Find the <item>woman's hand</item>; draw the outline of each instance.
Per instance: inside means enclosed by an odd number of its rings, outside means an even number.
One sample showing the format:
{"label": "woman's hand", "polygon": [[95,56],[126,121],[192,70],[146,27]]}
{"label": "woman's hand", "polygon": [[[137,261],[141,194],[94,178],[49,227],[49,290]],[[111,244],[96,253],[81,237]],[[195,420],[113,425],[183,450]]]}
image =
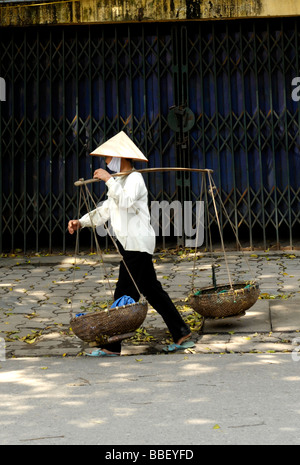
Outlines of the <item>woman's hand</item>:
{"label": "woman's hand", "polygon": [[106,170],[102,169],[97,169],[94,173],[94,179],[98,179],[103,181],[106,182],[111,178],[111,176]]}
{"label": "woman's hand", "polygon": [[69,220],[68,226],[68,230],[70,234],[74,234],[74,232],[81,228],[81,225],[79,220],[71,220],[70,222]]}

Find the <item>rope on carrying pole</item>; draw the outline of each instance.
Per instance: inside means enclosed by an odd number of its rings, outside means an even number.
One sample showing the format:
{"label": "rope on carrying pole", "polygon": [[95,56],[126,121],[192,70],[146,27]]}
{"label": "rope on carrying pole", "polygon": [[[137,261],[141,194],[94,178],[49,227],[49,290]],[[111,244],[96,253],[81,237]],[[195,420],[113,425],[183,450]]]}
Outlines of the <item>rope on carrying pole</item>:
{"label": "rope on carrying pole", "polygon": [[242,254],[247,266],[250,273],[253,281],[256,282],[255,277],[251,268],[248,260],[242,249],[242,246],[239,240],[238,235],[236,229],[234,225],[230,219],[229,215],[222,200],[220,193],[217,188],[215,184],[212,176],[210,172],[208,175],[214,190],[216,191],[220,202],[220,204],[223,209],[225,213],[225,215],[231,227],[236,238],[236,240],[242,253]]}
{"label": "rope on carrying pole", "polygon": [[[197,252],[198,244],[199,231],[200,227],[200,223],[201,215],[199,215],[199,220],[197,224],[196,231],[196,243],[194,255],[193,271],[192,276],[192,289],[194,292],[195,288],[194,285],[196,269]],[[200,201],[201,203],[202,197],[203,189],[205,178],[205,173],[203,173],[202,176],[201,182]]]}
{"label": "rope on carrying pole", "polygon": [[219,230],[222,247],[224,255],[225,263],[228,275],[230,286],[230,287],[233,291],[233,285],[231,276],[227,259],[224,242],[219,218],[217,210],[215,198],[214,193],[214,189],[216,189],[216,186],[213,186],[212,181],[212,177],[210,173],[208,173],[208,177],[210,189],[210,193],[212,197],[217,222]]}
{"label": "rope on carrying pole", "polygon": [[[146,300],[139,289],[128,267],[124,258],[120,252],[117,244],[115,240],[109,230],[109,229],[105,223],[104,222],[104,226],[116,249],[121,258],[121,260],[123,263],[136,289],[142,301]],[[98,240],[96,234],[96,230],[95,232],[96,227],[93,222],[93,220],[91,216],[91,212],[88,210],[89,212],[91,223],[94,233],[95,240],[97,248],[101,256],[103,264],[104,264],[103,257],[101,253],[101,252]],[[97,208],[97,205],[94,200],[91,193],[88,188],[86,184],[85,183],[85,187],[87,195],[91,200],[95,207]],[[107,279],[110,285],[110,281],[107,275]],[[87,200],[86,199],[84,194],[83,193],[84,197],[85,201]],[[87,209],[89,207],[86,202]],[[83,188],[82,184],[81,186],[81,190]]]}
{"label": "rope on carrying pole", "polygon": [[[89,202],[88,201],[88,197],[85,196],[83,189],[81,186],[80,190],[82,190],[84,201],[91,221],[93,233],[95,241],[97,253],[100,257],[104,268],[105,273],[104,277],[105,277],[108,283],[112,298],[113,298],[113,290],[108,276],[108,272],[105,263],[98,240],[97,238],[95,229],[91,215],[91,207]],[[89,191],[86,185],[86,191],[89,192]]]}
{"label": "rope on carrying pole", "polygon": [[[76,233],[75,253],[75,258],[73,268],[73,277],[72,281],[71,298],[71,305],[69,314],[70,320],[71,321],[73,317],[73,302],[75,283],[75,271],[77,263],[77,257],[79,250],[79,230],[77,230]],[[79,202],[79,206],[78,210],[80,215],[81,205],[81,189],[80,192]]]}
{"label": "rope on carrying pole", "polygon": [[[73,313],[73,302],[75,283],[75,273],[77,262],[77,258],[79,251],[79,229],[77,229],[76,234],[75,253],[75,257],[73,271],[73,275],[71,295],[70,319],[72,321]],[[94,227],[93,230],[96,246],[97,254],[99,255],[104,268],[105,275],[104,276],[107,280],[112,298],[113,300],[113,290],[110,281],[108,277],[108,273],[106,267],[96,235]],[[84,193],[82,186],[80,189],[79,203],[78,212],[78,217],[80,214],[82,203],[82,197],[85,204],[90,217],[92,223],[92,219],[90,213],[90,205]]]}

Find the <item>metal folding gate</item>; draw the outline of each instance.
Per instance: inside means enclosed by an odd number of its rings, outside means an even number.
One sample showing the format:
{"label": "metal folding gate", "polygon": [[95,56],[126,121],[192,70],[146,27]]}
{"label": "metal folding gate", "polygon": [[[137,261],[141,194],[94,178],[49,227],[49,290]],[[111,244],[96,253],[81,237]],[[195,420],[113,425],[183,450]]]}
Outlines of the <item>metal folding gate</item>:
{"label": "metal folding gate", "polygon": [[[0,76],[6,81],[6,102],[0,102],[0,193],[0,250],[39,250],[43,248],[64,250],[74,242],[66,233],[67,221],[77,215],[78,193],[72,182],[80,177],[88,178],[101,161],[88,155],[99,143],[123,129],[130,135],[149,159],[149,166],[182,166],[214,169],[214,178],[230,219],[244,244],[252,246],[257,238],[266,246],[271,238],[278,245],[284,238],[291,247],[299,237],[300,211],[299,103],[292,99],[292,79],[299,76],[300,28],[298,19],[270,20],[234,21],[85,26],[69,27],[0,28]],[[200,177],[195,174],[181,175],[154,173],[145,178],[149,188],[149,201],[198,200],[200,191]],[[182,132],[174,130],[168,118],[171,106],[187,108],[194,117],[193,125]],[[225,241],[232,239],[228,218],[220,209],[220,215]],[[216,230],[216,220],[213,209],[209,203],[205,229]],[[105,197],[105,188],[101,184],[92,187],[94,196],[99,201]],[[90,232],[82,235],[81,244],[90,244]]]}

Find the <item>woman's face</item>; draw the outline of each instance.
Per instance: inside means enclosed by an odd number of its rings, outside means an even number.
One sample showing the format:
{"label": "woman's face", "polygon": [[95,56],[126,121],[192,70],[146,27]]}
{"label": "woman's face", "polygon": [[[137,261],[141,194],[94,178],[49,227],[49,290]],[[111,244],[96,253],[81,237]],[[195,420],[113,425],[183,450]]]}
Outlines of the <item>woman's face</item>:
{"label": "woman's face", "polygon": [[112,158],[113,157],[108,156],[106,157],[105,158],[105,162],[107,165],[111,162]]}

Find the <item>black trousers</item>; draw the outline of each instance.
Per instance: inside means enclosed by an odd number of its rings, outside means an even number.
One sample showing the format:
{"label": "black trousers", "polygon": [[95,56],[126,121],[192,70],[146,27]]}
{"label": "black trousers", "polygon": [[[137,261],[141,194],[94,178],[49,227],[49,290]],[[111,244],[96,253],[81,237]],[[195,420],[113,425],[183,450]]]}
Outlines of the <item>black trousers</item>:
{"label": "black trousers", "polygon": [[[129,270],[140,291],[144,296],[152,307],[162,316],[173,338],[175,343],[181,338],[190,334],[190,329],[183,320],[175,306],[157,278],[152,259],[152,255],[144,252],[126,251],[118,241],[118,247]],[[132,297],[137,302],[140,297],[138,292],[122,260],[119,271],[119,276],[114,296],[115,300],[125,295]],[[113,343],[104,347],[113,352],[121,352],[121,343]]]}

